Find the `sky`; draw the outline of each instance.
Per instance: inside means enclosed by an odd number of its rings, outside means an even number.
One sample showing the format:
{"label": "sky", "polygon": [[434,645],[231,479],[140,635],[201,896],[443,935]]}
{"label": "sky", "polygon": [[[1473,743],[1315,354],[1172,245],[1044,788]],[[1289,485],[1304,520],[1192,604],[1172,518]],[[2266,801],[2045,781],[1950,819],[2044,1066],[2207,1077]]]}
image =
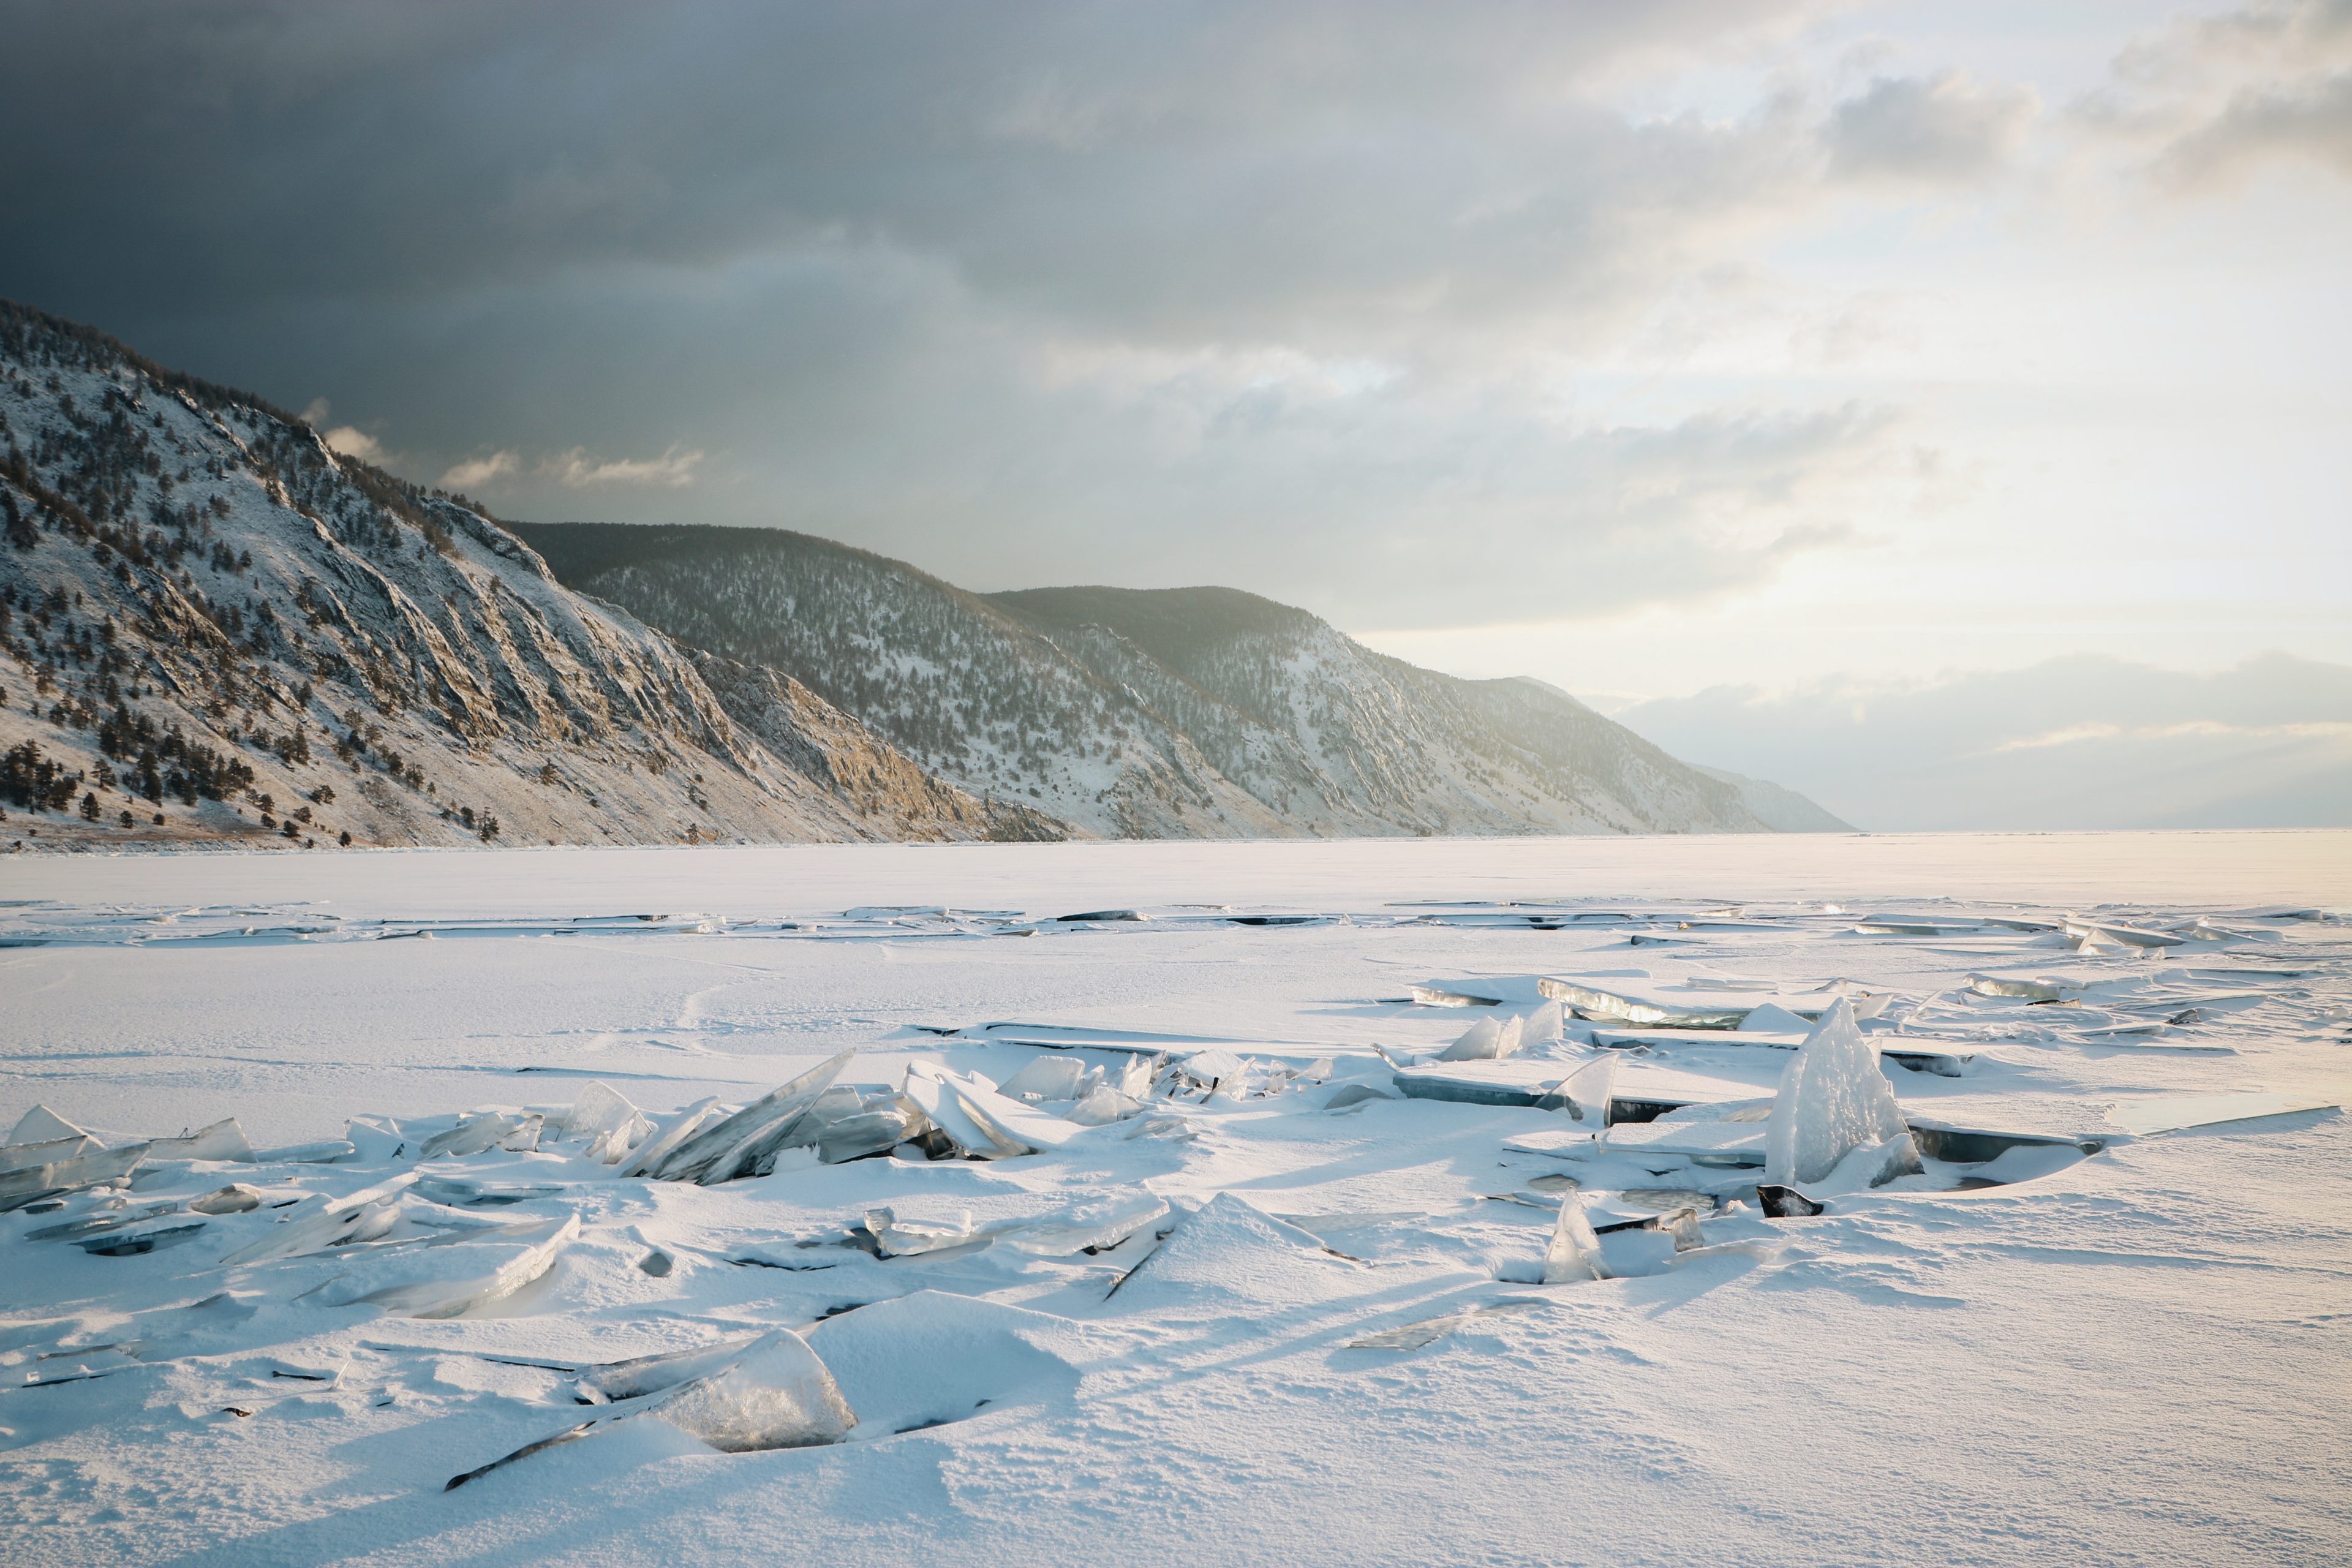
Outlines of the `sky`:
{"label": "sky", "polygon": [[[1853,784],[1889,732],[1796,716],[1966,709],[2010,679],[2065,697],[2043,730],[1902,742],[1956,758],[2039,738],[2087,790],[2183,723],[2243,731],[2241,763],[2294,725],[2352,781],[2338,678],[2352,641],[2352,0],[2210,4],[1657,0],[1645,4],[0,4],[0,292],[109,330],[157,358],[306,411],[340,447],[517,518],[785,525],[883,551],[970,587],[1232,584],[1309,608],[1382,650],[1465,676],[1533,675],[1585,696],[1697,760],[1799,782],[1770,734],[1813,734],[1794,771],[1848,780],[1847,806],[1876,820],[1914,808],[1916,786]],[[2250,811],[2182,788],[2146,810]]]}

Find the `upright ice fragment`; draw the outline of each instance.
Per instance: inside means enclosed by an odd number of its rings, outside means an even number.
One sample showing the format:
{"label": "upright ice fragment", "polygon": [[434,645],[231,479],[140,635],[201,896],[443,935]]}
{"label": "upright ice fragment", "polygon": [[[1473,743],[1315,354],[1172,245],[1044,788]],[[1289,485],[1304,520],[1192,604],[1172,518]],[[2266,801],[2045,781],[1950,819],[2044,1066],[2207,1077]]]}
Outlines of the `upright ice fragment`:
{"label": "upright ice fragment", "polygon": [[1607,1124],[1618,1058],[1614,1051],[1607,1051],[1588,1061],[1555,1086],[1549,1097],[1558,1100],[1558,1108],[1595,1132]]}
{"label": "upright ice fragment", "polygon": [[562,1133],[565,1138],[588,1141],[586,1157],[604,1164],[615,1164],[653,1134],[653,1123],[627,1098],[601,1081],[593,1081],[583,1089],[563,1121]]}
{"label": "upright ice fragment", "polygon": [[1519,1047],[1524,1023],[1518,1015],[1500,1019],[1490,1016],[1480,1018],[1435,1058],[1442,1061],[1460,1061],[1498,1059],[1514,1055]]}
{"label": "upright ice fragment", "polygon": [[[1055,1100],[1081,1099],[1088,1090],[1087,1064],[1070,1057],[1039,1056],[1001,1084],[998,1092],[1017,1100]],[[1093,1075],[1099,1079],[1099,1068]]]}
{"label": "upright ice fragment", "polygon": [[1777,1184],[1816,1182],[1827,1178],[1852,1150],[1905,1137],[1907,1131],[1894,1093],[1879,1064],[1877,1052],[1864,1039],[1848,1000],[1834,1003],[1784,1069],[1766,1131],[1767,1181]]}
{"label": "upright ice fragment", "polygon": [[417,1154],[420,1161],[448,1157],[463,1157],[481,1152],[516,1136],[534,1118],[495,1112],[484,1112],[460,1120],[457,1125],[425,1142]]}
{"label": "upright ice fragment", "polygon": [[1603,1260],[1600,1241],[1585,1211],[1580,1192],[1572,1189],[1563,1193],[1560,1210],[1544,1259],[1542,1279],[1547,1285],[1610,1278],[1610,1270]]}
{"label": "upright ice fragment", "polygon": [[655,1164],[667,1157],[712,1121],[719,1119],[717,1112],[718,1100],[712,1097],[695,1102],[657,1125],[651,1136],[634,1152],[620,1167],[618,1174],[624,1177],[649,1175]]}
{"label": "upright ice fragment", "polygon": [[43,1142],[85,1135],[85,1131],[66,1120],[45,1104],[36,1104],[20,1118],[6,1140],[8,1145]]}
{"label": "upright ice fragment", "polygon": [[726,1119],[697,1133],[657,1160],[643,1166],[646,1173],[658,1180],[691,1181],[709,1186],[741,1176],[767,1173],[798,1122],[856,1053],[854,1049],[838,1054]]}
{"label": "upright ice fragment", "polygon": [[156,1138],[150,1142],[150,1161],[178,1160],[253,1163],[254,1153],[236,1118],[230,1117],[175,1138]]}

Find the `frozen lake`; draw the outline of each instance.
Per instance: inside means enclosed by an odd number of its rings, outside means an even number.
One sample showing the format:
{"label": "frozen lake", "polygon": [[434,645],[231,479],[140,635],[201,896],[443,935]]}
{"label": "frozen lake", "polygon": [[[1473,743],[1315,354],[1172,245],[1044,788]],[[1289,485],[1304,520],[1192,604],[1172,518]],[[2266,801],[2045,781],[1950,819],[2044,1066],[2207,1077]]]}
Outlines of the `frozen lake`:
{"label": "frozen lake", "polygon": [[[0,1520],[24,1563],[896,1563],[945,1552],[1055,1563],[2341,1563],[2352,1546],[2352,833],[1801,837],[14,858],[0,861],[0,1133],[39,1101],[89,1137],[93,1158],[234,1117],[258,1160],[154,1144],[120,1184],[69,1185],[0,1215]],[[1831,1010],[1856,1018],[1907,1131],[1793,1184],[1823,1208],[1771,1217],[1758,1191],[1798,1042]],[[625,1174],[699,1101],[703,1127],[853,1050],[771,1169],[710,1185]],[[772,1340],[789,1330],[822,1362],[856,1425],[790,1436]],[[1560,1278],[1565,1204],[1595,1226],[1599,1274]],[[757,1408],[775,1441],[723,1454],[709,1410]],[[715,1353],[633,1394],[607,1364],[668,1352]],[[1482,1018],[1510,1026],[1501,1059],[1435,1059]],[[863,1127],[911,1113],[929,1131],[851,1159]],[[581,1431],[445,1492],[451,1476]]]}

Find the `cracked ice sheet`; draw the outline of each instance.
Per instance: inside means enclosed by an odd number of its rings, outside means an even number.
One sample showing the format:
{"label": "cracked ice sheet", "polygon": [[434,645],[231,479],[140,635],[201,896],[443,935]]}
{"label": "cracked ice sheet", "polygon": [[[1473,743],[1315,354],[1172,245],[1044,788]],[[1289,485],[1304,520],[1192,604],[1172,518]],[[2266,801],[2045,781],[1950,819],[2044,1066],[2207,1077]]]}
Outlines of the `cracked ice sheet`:
{"label": "cracked ice sheet", "polygon": [[[2141,1141],[2011,1188],[1841,1198],[1817,1220],[1707,1226],[1718,1247],[1660,1276],[1554,1288],[1496,1278],[1542,1258],[1551,1212],[1485,1198],[1573,1166],[1502,1153],[1503,1140],[1560,1120],[1536,1110],[1402,1100],[1329,1116],[1299,1096],[1179,1107],[1201,1135],[976,1165],[861,1162],[709,1189],[584,1182],[562,1202],[471,1212],[509,1224],[576,1209],[583,1229],[551,1273],[483,1316],[430,1321],[287,1303],[196,1310],[191,1245],[144,1258],[99,1258],[20,1233],[58,1215],[0,1221],[0,1251],[52,1265],[0,1277],[0,1371],[62,1343],[116,1371],[76,1384],[0,1394],[0,1522],[23,1563],[605,1562],[635,1541],[679,1563],[739,1563],[819,1539],[830,1562],[993,1552],[1032,1563],[1099,1563],[1107,1539],[1141,1561],[1915,1562],[1922,1540],[1951,1562],[2333,1562],[2345,1555],[2352,1146],[2340,1115]],[[1387,898],[1528,898],[1599,885],[1597,903],[1741,897],[1780,912],[1684,948],[1628,948],[1622,933],[1385,925],[1131,929],[968,942],[792,943],[677,937],[5,951],[5,1124],[37,1099],[107,1135],[169,1133],[236,1114],[257,1146],[341,1135],[343,1117],[567,1105],[596,1076],[656,1115],[706,1095],[748,1101],[845,1045],[863,1047],[844,1081],[883,1083],[915,1058],[1002,1081],[1037,1052],[903,1035],[904,1026],[1015,1019],[1328,1044],[1343,1073],[1382,1046],[1433,1052],[1466,1026],[1460,1012],[1386,1004],[1423,982],[1643,968],[1651,989],[1708,974],[1769,978],[1783,994],[1840,977],[1937,1004],[1931,1048],[1979,1054],[1964,1079],[1889,1075],[1906,1109],[1960,1125],[2103,1132],[2102,1108],[2141,1096],[2262,1091],[2340,1098],[2345,1083],[2346,927],[2273,924],[2263,944],[2151,963],[2000,942],[2001,973],[2098,973],[2173,991],[2167,966],[2291,962],[2315,973],[2183,1035],[2233,1044],[2231,1058],[2134,1056],[2065,1038],[2061,1008],[1977,1007],[1957,994],[1985,953],[1851,931],[1870,903],[1916,915],[1937,894],[2065,909],[2139,898],[2098,918],[2128,926],[2313,897],[2250,858],[2233,883],[2147,858],[2194,841],[2140,838],[2117,847],[2064,845],[2059,868],[2112,858],[2057,887],[2044,839],[1926,843],[1859,881],[1834,845],[1709,839],[1703,868],[1677,844],[1514,846],[1508,872],[1489,846],[1009,846],[971,886],[963,851],[808,851],[824,872],[774,902],[772,862],[728,852],[353,858],[144,861],[142,900],[245,897],[288,909],[331,890],[351,916],[707,910],[754,917],[927,902],[1052,911],[1209,900],[1378,913]],[[597,1362],[708,1344],[919,1289],[992,1300],[1072,1375],[1025,1373],[964,1421],[833,1447],[722,1457],[647,1422],[533,1456],[443,1499],[442,1480],[576,1420],[561,1373],[483,1359]],[[1035,1260],[993,1249],[901,1261],[792,1246],[885,1205],[908,1216],[1012,1220],[1137,1181],[1187,1208],[1226,1191],[1356,1259],[1283,1254],[1214,1312],[1100,1299],[1122,1258]],[[1696,1044],[1623,1063],[1622,1095],[1644,1074],[1768,1096],[1780,1054]],[[68,901],[126,862],[12,866]],[[1363,1336],[1454,1314],[1460,1326],[1419,1351],[1348,1351]],[[520,1183],[524,1155],[449,1162],[486,1184]],[[96,1346],[136,1338],[180,1359],[124,1366]],[[374,1171],[267,1171],[351,1193]],[[190,1173],[191,1194],[257,1173],[222,1165]],[[730,1265],[752,1249],[820,1270]],[[677,1259],[659,1279],[636,1266],[656,1246]],[[1473,1316],[1498,1300],[1546,1307]]]}

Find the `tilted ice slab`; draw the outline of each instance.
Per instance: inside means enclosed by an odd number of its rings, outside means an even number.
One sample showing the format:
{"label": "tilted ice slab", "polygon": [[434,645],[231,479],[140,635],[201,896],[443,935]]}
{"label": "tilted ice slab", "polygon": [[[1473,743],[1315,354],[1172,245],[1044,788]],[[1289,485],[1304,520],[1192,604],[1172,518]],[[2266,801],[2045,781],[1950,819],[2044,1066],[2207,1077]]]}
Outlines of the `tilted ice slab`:
{"label": "tilted ice slab", "polygon": [[1879,1065],[1878,1052],[1864,1037],[1848,1003],[1841,997],[1783,1069],[1765,1139],[1767,1180],[1779,1184],[1814,1182],[1828,1177],[1853,1150],[1905,1137],[1908,1131],[1894,1092]]}

